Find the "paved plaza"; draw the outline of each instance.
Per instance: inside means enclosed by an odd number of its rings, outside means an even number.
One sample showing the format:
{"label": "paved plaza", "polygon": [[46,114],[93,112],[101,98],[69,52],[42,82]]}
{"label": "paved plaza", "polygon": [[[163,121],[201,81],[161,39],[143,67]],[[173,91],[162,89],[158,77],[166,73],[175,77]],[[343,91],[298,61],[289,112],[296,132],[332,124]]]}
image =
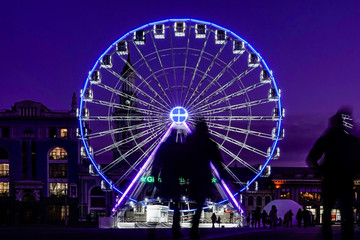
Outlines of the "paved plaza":
{"label": "paved plaza", "polygon": [[[107,239],[126,240],[164,240],[171,239],[171,228],[153,228],[107,229],[80,227],[31,226],[1,226],[1,239],[8,240],[14,240],[30,238],[36,240],[82,240],[103,240]],[[201,239],[218,239],[231,240],[235,239],[248,240],[256,240],[260,239],[269,240],[321,240],[321,226],[314,226],[316,227],[300,228],[295,227],[291,228],[276,228],[275,230],[267,229],[256,229],[247,227],[237,228],[200,228]],[[334,240],[341,240],[340,235],[340,226],[334,226]],[[181,230],[185,236],[181,239],[189,240],[189,229],[186,228]],[[358,227],[355,231],[355,239],[360,239],[360,233]]]}

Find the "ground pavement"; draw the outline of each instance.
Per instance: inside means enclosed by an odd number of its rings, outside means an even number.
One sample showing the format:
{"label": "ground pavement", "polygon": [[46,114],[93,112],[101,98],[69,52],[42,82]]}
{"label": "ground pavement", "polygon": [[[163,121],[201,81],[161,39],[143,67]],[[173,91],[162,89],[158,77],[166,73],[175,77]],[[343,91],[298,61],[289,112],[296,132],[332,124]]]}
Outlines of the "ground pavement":
{"label": "ground pavement", "polygon": [[[166,240],[171,239],[171,228],[143,228],[121,229],[107,229],[79,227],[44,226],[27,226],[0,226],[2,240],[21,240],[25,239],[44,240],[106,240],[110,239],[123,240]],[[237,228],[200,228],[201,239],[228,240],[288,240],[321,240],[321,226],[314,226],[316,227],[300,228],[296,227],[288,228],[279,227],[275,229],[256,229],[247,227]],[[341,240],[340,235],[340,226],[333,226],[334,234],[334,240]],[[181,230],[185,236],[181,239],[189,240],[189,227]],[[360,239],[360,232],[356,227],[354,240]]]}

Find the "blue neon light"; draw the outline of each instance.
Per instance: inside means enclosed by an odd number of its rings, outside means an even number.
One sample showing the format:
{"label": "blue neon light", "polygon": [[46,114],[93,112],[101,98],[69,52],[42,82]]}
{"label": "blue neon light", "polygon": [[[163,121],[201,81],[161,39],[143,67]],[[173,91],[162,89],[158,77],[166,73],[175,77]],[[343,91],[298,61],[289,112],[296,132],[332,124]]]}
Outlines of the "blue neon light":
{"label": "blue neon light", "polygon": [[[263,64],[270,74],[272,78],[272,83],[279,97],[278,103],[278,107],[280,111],[277,129],[277,134],[270,154],[262,168],[256,176],[245,186],[238,192],[233,195],[236,196],[239,192],[243,192],[249,186],[261,175],[266,167],[270,161],[273,155],[280,137],[282,120],[282,107],[280,93],[274,77],[265,61],[259,53],[246,41],[235,33],[225,28],[213,23],[195,19],[185,18],[183,19],[168,19],[157,21],[150,23],[144,25],[133,30],[128,32],[118,39],[107,48],[101,55],[97,60],[93,66],[86,79],[82,92],[84,93],[89,83],[89,80],[92,73],[98,65],[103,57],[111,48],[115,47],[118,42],[123,40],[128,36],[141,29],[152,26],[156,24],[162,24],[168,22],[176,22],[180,21],[189,22],[193,22],[207,25],[223,30],[237,38],[242,41],[259,57]],[[102,173],[98,167],[90,153],[86,140],[84,136],[82,117],[83,99],[83,95],[81,97],[79,108],[80,108],[79,115],[79,126],[81,137],[82,142],[90,161],[94,168],[101,177],[116,191],[121,194],[124,193],[111,183]],[[137,203],[138,201],[132,198],[128,199]],[[222,202],[228,201],[226,200],[220,201]]]}
{"label": "blue neon light", "polygon": [[188,117],[188,114],[185,108],[181,107],[176,107],[172,109],[170,115],[171,120],[176,123],[182,123],[186,121]]}

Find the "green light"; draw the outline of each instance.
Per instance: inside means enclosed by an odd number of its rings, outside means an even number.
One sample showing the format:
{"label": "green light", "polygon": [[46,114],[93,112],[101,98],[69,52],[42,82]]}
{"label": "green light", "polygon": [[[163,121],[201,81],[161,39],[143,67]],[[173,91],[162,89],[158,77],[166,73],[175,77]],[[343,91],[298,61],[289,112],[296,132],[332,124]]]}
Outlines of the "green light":
{"label": "green light", "polygon": [[212,183],[217,183],[217,178],[213,177],[211,180]]}

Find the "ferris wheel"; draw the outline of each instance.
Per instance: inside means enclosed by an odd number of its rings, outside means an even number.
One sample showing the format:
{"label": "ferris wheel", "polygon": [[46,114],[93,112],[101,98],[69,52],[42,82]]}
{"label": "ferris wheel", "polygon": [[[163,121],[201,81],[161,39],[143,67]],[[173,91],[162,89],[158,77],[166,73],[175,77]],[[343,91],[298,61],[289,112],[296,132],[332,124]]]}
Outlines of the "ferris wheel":
{"label": "ferris wheel", "polygon": [[[147,24],[125,34],[108,47],[95,63],[88,75],[81,93],[81,99],[78,112],[79,126],[78,134],[82,141],[81,155],[90,161],[89,172],[101,176],[104,190],[113,190],[119,193],[118,206],[123,201],[138,202],[141,188],[144,184],[143,180],[147,178],[156,151],[174,127],[179,130],[179,139],[194,130],[198,118],[207,122],[210,134],[220,150],[225,162],[224,167],[230,177],[221,183],[232,203],[236,195],[249,188],[256,179],[269,173],[269,162],[279,157],[278,141],[284,137],[284,131],[281,125],[285,112],[280,100],[281,92],[277,85],[272,72],[262,57],[250,44],[233,32],[213,23],[191,19],[168,19]],[[240,167],[246,168],[251,174],[250,179],[244,179],[232,170]]]}

